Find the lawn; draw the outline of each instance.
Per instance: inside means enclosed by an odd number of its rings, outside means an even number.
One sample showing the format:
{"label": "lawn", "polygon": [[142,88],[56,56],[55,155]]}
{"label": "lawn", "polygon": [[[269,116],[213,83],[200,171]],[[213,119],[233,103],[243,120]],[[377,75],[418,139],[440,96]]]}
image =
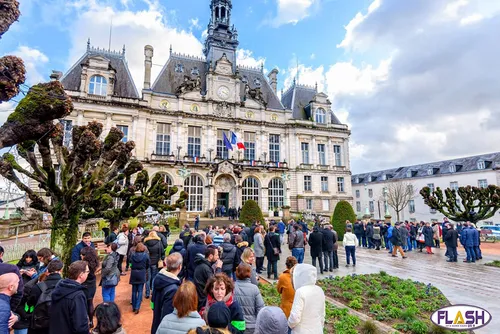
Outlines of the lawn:
{"label": "lawn", "polygon": [[500,262],[499,260],[495,260],[492,262],[487,263],[484,265],[488,266],[500,268]]}
{"label": "lawn", "polygon": [[421,334],[436,333],[454,333],[440,328],[432,324],[430,320],[431,314],[438,309],[450,304],[440,290],[433,286],[410,280],[404,280],[381,272],[377,274],[344,276],[346,277],[334,277],[321,280],[317,282],[324,290],[326,295],[350,307],[392,327],[404,333]]}

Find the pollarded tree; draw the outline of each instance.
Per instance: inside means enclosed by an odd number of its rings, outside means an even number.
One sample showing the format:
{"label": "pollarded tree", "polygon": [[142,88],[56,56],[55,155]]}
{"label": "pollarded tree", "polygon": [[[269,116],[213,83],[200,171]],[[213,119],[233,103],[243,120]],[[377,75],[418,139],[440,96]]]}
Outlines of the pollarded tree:
{"label": "pollarded tree", "polygon": [[[54,217],[52,222],[51,247],[63,254],[63,258],[68,264],[71,249],[77,241],[78,223],[80,219],[103,217],[114,225],[124,219],[136,216],[151,206],[160,213],[184,206],[187,194],[182,192],[177,202],[172,205],[164,204],[177,190],[176,186],[169,188],[160,175],[156,175],[150,182],[148,174],[139,161],[132,159],[132,151],[135,146],[134,142],[122,142],[123,134],[118,128],[112,128],[104,141],[99,140],[103,126],[95,121],[86,125],[73,127],[71,149],[63,145],[63,128],[61,124],[52,124],[52,129],[36,140],[21,141],[17,146],[18,154],[28,162],[30,170],[23,168],[9,152],[0,159],[0,174],[15,184],[20,189],[25,191],[30,201],[30,207],[49,213]],[[17,110],[27,105],[35,110],[39,94],[31,90],[9,118],[18,118],[23,111]],[[18,173],[23,174],[38,183],[42,193],[37,192],[24,184],[18,177]],[[114,208],[114,199],[119,199],[122,204],[121,208]],[[71,105],[71,100],[63,100]],[[39,157],[34,151],[38,149]]]}
{"label": "pollarded tree", "polygon": [[252,200],[247,200],[244,205],[241,211],[239,219],[239,222],[244,224],[247,226],[251,226],[254,222],[259,221],[260,223],[264,223],[264,220],[262,212],[256,201]]}
{"label": "pollarded tree", "polygon": [[432,193],[429,187],[424,187],[420,192],[426,205],[433,209],[438,211],[451,220],[458,222],[469,221],[475,223],[493,217],[500,208],[500,187],[492,184],[485,188],[471,187],[473,186],[460,187],[456,190],[448,188],[443,191],[438,187]]}
{"label": "pollarded tree", "polygon": [[400,220],[400,212],[404,210],[408,205],[410,201],[415,197],[416,191],[412,183],[407,181],[402,180],[398,180],[389,183],[386,189],[386,194],[387,204],[395,210],[396,214],[396,218],[399,223]]}
{"label": "pollarded tree", "polygon": [[346,225],[346,221],[348,220],[352,223],[354,223],[356,219],[356,216],[352,207],[350,203],[344,200],[339,201],[335,207],[331,220],[333,228],[337,233],[338,237],[338,240],[342,240],[345,233]]}

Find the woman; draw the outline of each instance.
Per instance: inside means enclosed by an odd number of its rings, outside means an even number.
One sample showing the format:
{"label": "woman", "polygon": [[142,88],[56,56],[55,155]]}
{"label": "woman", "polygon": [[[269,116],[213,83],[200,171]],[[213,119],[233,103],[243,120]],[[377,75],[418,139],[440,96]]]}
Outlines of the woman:
{"label": "woman", "polygon": [[292,280],[293,268],[297,263],[297,259],[292,256],[288,256],[285,264],[287,269],[280,275],[277,286],[277,290],[281,297],[281,302],[280,307],[288,318],[290,314],[295,294],[295,290],[293,286]]}
{"label": "woman", "polygon": [[265,254],[264,239],[265,235],[264,230],[262,226],[257,226],[254,231],[254,237],[253,235],[254,245],[254,249],[256,260],[256,265],[257,273],[260,274],[264,271],[264,258]]}
{"label": "woman", "polygon": [[81,285],[85,287],[86,298],[87,297],[88,316],[92,323],[92,317],[94,312],[93,299],[95,295],[96,291],[96,277],[95,273],[99,266],[99,259],[97,253],[95,249],[91,247],[84,247],[80,252],[81,260],[87,261],[89,269],[89,273],[86,281]]}
{"label": "woman", "polygon": [[373,242],[376,250],[380,250],[381,242],[381,236],[380,232],[381,232],[380,226],[377,222],[373,227]]}
{"label": "woman", "polygon": [[208,312],[206,317],[208,326],[198,327],[190,330],[187,334],[232,334],[228,329],[231,321],[231,313],[230,309],[226,306],[224,302],[218,302],[214,303]]}
{"label": "woman", "polygon": [[431,227],[429,222],[428,221],[425,225],[425,226],[422,231],[423,236],[424,234],[425,241],[425,245],[427,253],[428,254],[434,254],[431,247],[435,246],[434,245],[434,232],[432,227]]}
{"label": "woman", "polygon": [[131,272],[129,284],[133,285],[132,286],[132,306],[134,314],[138,314],[141,304],[144,285],[147,280],[147,270],[150,265],[149,261],[150,261],[149,257],[147,253],[145,253],[146,247],[142,243],[138,243],[135,248],[130,260],[131,266]]}
{"label": "woman", "polygon": [[207,320],[207,316],[210,310],[211,306],[218,302],[224,302],[230,311],[230,317],[231,323],[229,326],[229,331],[233,334],[243,334],[245,329],[245,322],[243,312],[241,307],[237,300],[236,301],[233,294],[234,288],[233,281],[226,275],[222,273],[218,273],[209,279],[204,290],[207,296],[207,304],[201,309],[200,314]]}
{"label": "woman", "polygon": [[271,277],[271,271],[274,275],[274,280],[278,280],[277,262],[279,261],[279,255],[281,252],[281,244],[279,234],[275,233],[276,228],[274,225],[269,228],[269,234],[268,232],[264,239],[265,251],[266,257],[268,261],[267,266],[267,278],[270,279]]}
{"label": "woman", "polygon": [[150,259],[150,274],[146,283],[146,298],[149,298],[152,286],[154,279],[158,273],[159,269],[161,269],[158,265],[161,260],[161,267],[163,267],[163,261],[165,257],[165,253],[160,238],[155,231],[151,231],[148,235],[149,236],[144,239],[144,243],[148,250]]}
{"label": "woman", "polygon": [[262,309],[259,313],[257,317],[255,330],[254,334],[284,334],[288,332],[288,327],[287,318],[284,313],[279,307],[271,306],[267,306]]}
{"label": "woman", "polygon": [[358,244],[358,240],[356,236],[352,233],[352,229],[351,228],[347,228],[345,234],[343,238],[343,244],[345,247],[346,259],[346,263],[347,261],[346,267],[350,267],[350,258],[352,258],[353,264],[353,268],[356,264],[356,256],[355,258],[356,245]]}
{"label": "woman", "polygon": [[19,320],[13,325],[14,334],[26,334],[31,321],[31,314],[29,313],[29,309],[25,307],[30,292],[33,285],[37,283],[35,278],[33,283],[27,284],[32,280],[32,276],[34,276],[38,271],[38,260],[36,252],[33,250],[27,250],[23,255],[21,259],[17,264],[20,273],[23,280],[23,295],[21,301],[15,310],[13,310],[18,316]]}
{"label": "woman", "polygon": [[236,274],[236,280],[234,296],[242,308],[245,321],[245,334],[254,334],[257,315],[264,306],[264,302],[262,296],[258,287],[251,283],[250,279],[252,272],[252,268],[246,264],[242,263],[237,267]]}
{"label": "woman", "polygon": [[27,250],[23,255],[21,259],[17,264],[17,266],[22,276],[24,285],[32,279],[34,275],[38,273],[39,266],[39,262],[36,251],[32,250]]}
{"label": "woman", "polygon": [[126,275],[123,270],[122,265],[123,267],[123,261],[126,255],[127,255],[129,239],[128,241],[128,227],[124,225],[122,228],[121,232],[118,234],[116,243],[118,244],[118,249],[115,251],[119,254],[118,265],[118,269],[120,273],[121,277],[122,276]]}
{"label": "woman", "polygon": [[118,268],[119,255],[116,252],[118,246],[116,243],[112,243],[107,246],[106,251],[106,255],[102,263],[101,280],[100,285],[102,285],[102,296],[104,302],[114,302],[115,298],[115,289],[120,279],[120,272]]}
{"label": "woman", "polygon": [[252,270],[250,279],[251,283],[257,286],[258,286],[258,275],[254,266],[255,262],[255,256],[254,252],[250,247],[246,248],[241,256],[241,260],[240,264],[244,263],[250,266]]}
{"label": "woman", "polygon": [[432,227],[433,233],[433,238],[434,244],[433,246],[437,248],[440,248],[440,224],[436,223],[433,223]]}
{"label": "woman", "polygon": [[32,277],[32,278],[36,278],[40,276],[46,272],[47,271],[47,267],[48,265],[52,260],[59,259],[51,249],[47,248],[41,248],[37,253],[37,257],[39,261],[39,268],[38,273],[35,273]]}
{"label": "woman", "polygon": [[126,333],[122,326],[121,321],[121,314],[119,309],[117,305],[113,302],[103,302],[97,306],[95,310],[95,314],[97,321],[97,325],[92,331],[93,334],[124,334]]}
{"label": "woman", "polygon": [[189,281],[185,281],[178,289],[174,296],[173,301],[174,311],[163,318],[155,334],[185,334],[191,329],[198,327],[202,327],[206,325],[205,321],[201,317],[197,311],[198,299],[196,288],[194,284]]}
{"label": "woman", "polygon": [[248,242],[244,241],[242,236],[238,234],[236,234],[234,238],[235,243],[236,247],[236,257],[235,266],[234,270],[238,266],[240,262],[241,256],[244,251],[248,246]]}
{"label": "woman", "polygon": [[[137,228],[133,228],[132,232],[129,232],[128,237],[128,241],[127,253],[126,266],[125,271],[129,271],[128,270],[130,266],[130,249],[138,243],[133,243],[137,235],[138,237],[138,232]],[[138,241],[141,242],[142,240]]]}

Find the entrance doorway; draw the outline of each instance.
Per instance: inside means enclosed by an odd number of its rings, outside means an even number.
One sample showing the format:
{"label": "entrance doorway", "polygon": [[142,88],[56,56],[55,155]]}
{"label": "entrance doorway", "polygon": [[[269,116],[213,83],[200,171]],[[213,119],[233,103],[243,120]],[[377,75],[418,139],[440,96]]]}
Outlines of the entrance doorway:
{"label": "entrance doorway", "polygon": [[229,193],[227,192],[221,192],[217,193],[217,206],[224,206],[226,211],[229,205]]}

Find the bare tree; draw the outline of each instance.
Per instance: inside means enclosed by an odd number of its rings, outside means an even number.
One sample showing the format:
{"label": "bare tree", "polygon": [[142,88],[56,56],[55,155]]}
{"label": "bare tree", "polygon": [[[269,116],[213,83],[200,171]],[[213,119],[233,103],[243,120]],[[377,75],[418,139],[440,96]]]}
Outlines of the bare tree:
{"label": "bare tree", "polygon": [[412,183],[404,180],[398,180],[388,183],[386,188],[387,190],[386,196],[387,200],[387,204],[395,210],[398,222],[400,219],[400,212],[404,210],[412,199],[416,196],[416,192],[415,188]]}

